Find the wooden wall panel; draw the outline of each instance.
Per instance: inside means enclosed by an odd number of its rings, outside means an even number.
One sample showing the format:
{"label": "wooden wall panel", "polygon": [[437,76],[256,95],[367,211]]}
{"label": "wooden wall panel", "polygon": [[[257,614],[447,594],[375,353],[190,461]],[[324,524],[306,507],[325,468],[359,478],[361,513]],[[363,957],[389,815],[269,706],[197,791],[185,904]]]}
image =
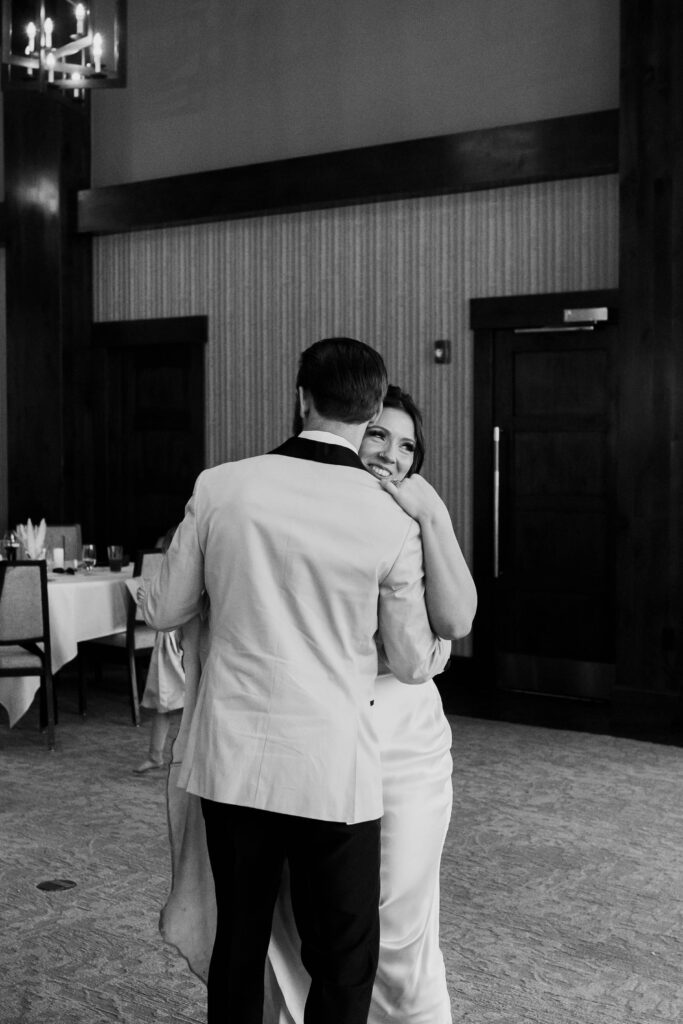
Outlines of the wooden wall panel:
{"label": "wooden wall panel", "polygon": [[88,100],[76,105],[58,93],[18,89],[4,92],[3,103],[6,198],[6,291],[9,515],[13,523],[25,521],[28,516],[60,522],[81,521],[85,529],[92,520],[89,480],[92,456],[89,435],[90,406],[88,393],[87,350],[92,317],[91,242],[74,234],[77,190],[89,184],[90,150],[90,110]]}
{"label": "wooden wall panel", "polygon": [[7,461],[8,457],[7,446],[7,394],[6,390],[7,372],[6,357],[7,353],[6,336],[5,268],[5,249],[0,246],[0,535],[6,530],[7,525],[7,484],[8,474]]}
{"label": "wooden wall panel", "polygon": [[646,690],[670,696],[680,730],[683,674],[683,345],[683,9],[679,0],[648,4],[635,0],[622,0],[620,167],[620,211],[623,222],[620,259],[622,333],[619,386],[620,460],[617,488],[620,523],[618,558],[618,682],[624,690]]}
{"label": "wooden wall panel", "polygon": [[[206,447],[209,465],[271,449],[288,433],[294,397],[293,384],[298,352],[317,339],[335,334],[354,335],[377,347],[386,359],[391,379],[410,390],[425,412],[428,446],[425,473],[445,496],[467,553],[471,550],[472,343],[467,321],[469,298],[617,286],[617,176],[600,177],[143,232],[108,236],[94,240],[95,319],[103,320],[207,314],[209,318],[206,376]],[[452,340],[452,364],[434,365],[432,341],[445,338]]]}

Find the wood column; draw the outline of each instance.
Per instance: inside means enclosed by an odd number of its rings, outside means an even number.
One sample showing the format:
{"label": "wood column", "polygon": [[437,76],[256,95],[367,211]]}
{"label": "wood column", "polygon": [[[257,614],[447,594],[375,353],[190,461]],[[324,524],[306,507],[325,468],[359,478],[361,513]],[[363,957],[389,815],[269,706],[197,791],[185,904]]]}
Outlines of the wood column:
{"label": "wood column", "polygon": [[9,524],[44,517],[51,522],[88,521],[91,462],[88,436],[87,361],[92,313],[91,240],[76,234],[76,200],[78,190],[90,185],[90,113],[89,96],[81,103],[62,93],[9,89],[4,94],[4,128],[6,249],[8,460]]}
{"label": "wood column", "polygon": [[618,488],[619,513],[617,698],[626,702],[637,691],[649,693],[655,705],[677,715],[683,681],[683,454],[681,442],[683,416],[683,5],[677,0],[622,0],[620,167],[620,337]]}

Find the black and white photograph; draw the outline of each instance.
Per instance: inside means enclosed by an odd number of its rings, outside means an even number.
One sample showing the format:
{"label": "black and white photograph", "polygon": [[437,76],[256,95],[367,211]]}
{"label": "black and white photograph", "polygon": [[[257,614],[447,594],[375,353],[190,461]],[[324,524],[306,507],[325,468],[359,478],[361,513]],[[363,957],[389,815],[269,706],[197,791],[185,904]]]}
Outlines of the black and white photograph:
{"label": "black and white photograph", "polygon": [[0,0],[0,1024],[673,1024],[683,1018],[683,207],[683,4],[667,0]]}

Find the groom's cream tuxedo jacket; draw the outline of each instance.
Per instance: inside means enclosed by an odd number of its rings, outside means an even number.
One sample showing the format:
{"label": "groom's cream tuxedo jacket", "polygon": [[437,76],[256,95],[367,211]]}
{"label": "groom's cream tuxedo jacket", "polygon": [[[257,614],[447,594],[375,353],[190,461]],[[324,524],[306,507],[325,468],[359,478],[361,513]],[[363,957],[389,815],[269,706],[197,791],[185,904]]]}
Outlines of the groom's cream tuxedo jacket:
{"label": "groom's cream tuxedo jacket", "polygon": [[317,819],[353,823],[382,816],[379,752],[373,724],[374,685],[378,667],[376,639],[379,633],[388,667],[406,684],[422,683],[444,668],[451,647],[432,634],[424,604],[422,550],[418,527],[368,473],[353,450],[340,444],[322,443],[302,437],[291,439],[273,453],[219,466],[201,474],[158,576],[149,586],[143,606],[148,623],[160,631],[180,626],[197,614],[205,589],[210,602],[208,648],[178,783],[190,792],[213,800]]}

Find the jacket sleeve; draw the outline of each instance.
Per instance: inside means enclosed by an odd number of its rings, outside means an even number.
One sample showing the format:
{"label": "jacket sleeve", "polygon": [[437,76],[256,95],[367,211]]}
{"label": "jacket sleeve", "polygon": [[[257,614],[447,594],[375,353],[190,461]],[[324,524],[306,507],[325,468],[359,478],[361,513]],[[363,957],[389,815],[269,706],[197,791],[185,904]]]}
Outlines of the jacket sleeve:
{"label": "jacket sleeve", "polygon": [[378,617],[380,638],[388,666],[398,679],[407,684],[419,684],[427,681],[444,669],[450,656],[451,644],[434,634],[428,618],[425,599],[423,556],[419,527],[415,521],[411,521],[403,546],[394,564],[380,585]]}
{"label": "jacket sleeve", "polygon": [[198,535],[197,510],[200,498],[202,474],[195,483],[193,494],[186,506],[185,515],[162,562],[159,572],[146,587],[142,607],[145,621],[155,629],[164,631],[176,628],[188,622],[201,611],[204,586],[204,558]]}

